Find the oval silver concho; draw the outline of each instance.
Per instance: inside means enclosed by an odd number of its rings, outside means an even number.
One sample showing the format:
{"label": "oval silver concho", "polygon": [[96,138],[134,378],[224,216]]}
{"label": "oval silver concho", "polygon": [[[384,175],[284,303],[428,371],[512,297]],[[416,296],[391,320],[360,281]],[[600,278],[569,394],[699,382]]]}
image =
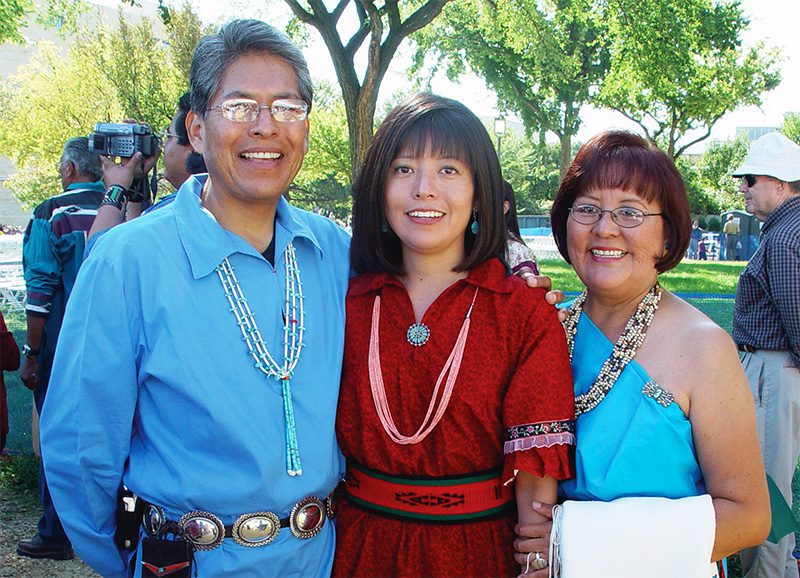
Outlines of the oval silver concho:
{"label": "oval silver concho", "polygon": [[269,544],[278,534],[280,530],[280,521],[277,515],[271,512],[255,512],[257,513],[246,514],[241,516],[236,520],[232,529],[232,537],[238,544],[248,547],[259,547]]}
{"label": "oval silver concho", "polygon": [[219,518],[213,514],[203,511],[191,511],[181,517],[178,523],[182,531],[184,539],[190,542],[199,550],[211,550],[217,547],[223,540],[225,536],[224,526]]}
{"label": "oval silver concho", "polygon": [[296,504],[293,508],[289,517],[290,529],[295,536],[302,539],[308,539],[316,535],[320,532],[326,518],[326,510],[322,501],[315,497],[307,497]]}
{"label": "oval silver concho", "polygon": [[158,537],[163,529],[166,521],[166,517],[164,511],[161,507],[150,504],[147,507],[144,513],[143,520],[144,529],[148,536],[153,537]]}

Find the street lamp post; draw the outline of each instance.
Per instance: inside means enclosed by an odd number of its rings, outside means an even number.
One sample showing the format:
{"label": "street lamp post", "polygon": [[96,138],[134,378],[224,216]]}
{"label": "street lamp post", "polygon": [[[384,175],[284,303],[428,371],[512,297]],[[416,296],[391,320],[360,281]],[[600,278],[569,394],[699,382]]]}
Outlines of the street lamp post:
{"label": "street lamp post", "polygon": [[501,143],[502,137],[506,131],[506,122],[505,117],[499,116],[495,118],[494,125],[494,132],[497,138],[497,148],[498,158],[500,158],[501,152]]}

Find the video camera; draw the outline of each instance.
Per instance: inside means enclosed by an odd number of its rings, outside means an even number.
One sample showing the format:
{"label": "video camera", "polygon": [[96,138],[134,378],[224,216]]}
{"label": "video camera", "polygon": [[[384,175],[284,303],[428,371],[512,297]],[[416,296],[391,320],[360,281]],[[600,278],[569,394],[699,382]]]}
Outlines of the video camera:
{"label": "video camera", "polygon": [[141,152],[145,157],[154,155],[158,151],[159,139],[148,126],[136,124],[120,123],[97,123],[94,128],[94,132],[88,135],[88,147],[90,151],[100,155],[113,156],[128,158],[132,157],[136,152]]}

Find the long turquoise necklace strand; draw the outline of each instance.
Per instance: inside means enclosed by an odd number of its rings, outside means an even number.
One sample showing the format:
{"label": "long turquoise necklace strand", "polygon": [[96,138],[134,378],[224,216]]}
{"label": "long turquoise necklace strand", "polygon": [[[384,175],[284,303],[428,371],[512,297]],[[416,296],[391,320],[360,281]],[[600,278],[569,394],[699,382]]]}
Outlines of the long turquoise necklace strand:
{"label": "long turquoise necklace strand", "polygon": [[216,269],[232,312],[240,329],[249,352],[255,362],[255,366],[267,376],[279,382],[281,386],[285,423],[286,455],[287,473],[291,476],[302,476],[302,470],[291,391],[291,379],[298,363],[303,345],[304,325],[304,301],[299,267],[293,245],[289,243],[284,251],[285,271],[284,345],[283,362],[280,366],[270,353],[263,339],[228,258],[224,259]]}

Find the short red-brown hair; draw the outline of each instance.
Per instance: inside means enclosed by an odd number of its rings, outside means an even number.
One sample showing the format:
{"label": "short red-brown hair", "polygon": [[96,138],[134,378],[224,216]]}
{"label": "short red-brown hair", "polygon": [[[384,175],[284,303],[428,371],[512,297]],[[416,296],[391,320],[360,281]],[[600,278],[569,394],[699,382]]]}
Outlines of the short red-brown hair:
{"label": "short red-brown hair", "polygon": [[659,274],[676,266],[682,259],[690,242],[691,232],[691,220],[688,197],[681,177],[672,159],[657,147],[636,134],[625,131],[605,131],[593,137],[581,147],[563,179],[551,210],[551,224],[556,243],[562,256],[570,263],[567,247],[567,221],[570,209],[578,196],[590,190],[619,189],[634,193],[645,201],[659,203],[666,228],[667,251],[655,266]]}

